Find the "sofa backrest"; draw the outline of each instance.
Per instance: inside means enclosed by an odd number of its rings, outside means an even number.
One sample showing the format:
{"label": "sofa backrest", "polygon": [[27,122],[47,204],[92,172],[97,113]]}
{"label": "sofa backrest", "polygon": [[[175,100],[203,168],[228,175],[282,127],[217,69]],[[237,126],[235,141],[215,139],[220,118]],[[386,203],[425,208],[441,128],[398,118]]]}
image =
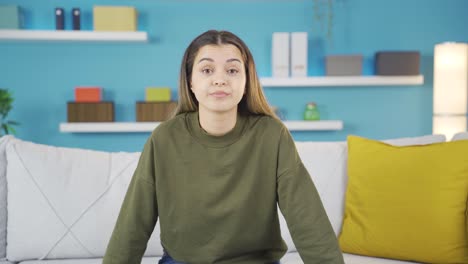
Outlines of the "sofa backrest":
{"label": "sofa backrest", "polygon": [[[7,256],[8,260],[19,261],[29,259],[102,257],[104,253],[124,197],[138,160],[140,153],[106,152],[48,146],[20,140],[10,136],[0,138],[0,258]],[[346,170],[347,156],[346,142],[296,142],[297,149],[316,186],[336,234],[340,233],[344,209],[344,203],[347,178]],[[444,136],[431,135],[423,137],[389,140],[385,142],[396,145],[427,144],[446,141]],[[160,242],[159,224],[157,224],[148,245],[145,256],[161,256],[163,252]],[[281,232],[290,252],[296,250],[283,216],[280,213]]]}
{"label": "sofa backrest", "polygon": [[[63,148],[37,144],[16,139],[7,143],[5,150],[7,161],[7,204],[8,216],[6,241],[7,239],[6,255],[8,260],[19,261],[30,259],[80,258],[103,257],[129,183],[137,164],[140,153],[117,152],[113,153],[81,149]],[[159,256],[163,253],[159,238],[159,224],[155,229],[148,245],[145,256]]]}
{"label": "sofa backrest", "polygon": [[7,168],[6,151],[5,151],[7,143],[15,139],[11,136],[4,136],[0,138],[0,260],[4,260],[6,256],[6,235],[7,213],[7,193],[6,172]]}

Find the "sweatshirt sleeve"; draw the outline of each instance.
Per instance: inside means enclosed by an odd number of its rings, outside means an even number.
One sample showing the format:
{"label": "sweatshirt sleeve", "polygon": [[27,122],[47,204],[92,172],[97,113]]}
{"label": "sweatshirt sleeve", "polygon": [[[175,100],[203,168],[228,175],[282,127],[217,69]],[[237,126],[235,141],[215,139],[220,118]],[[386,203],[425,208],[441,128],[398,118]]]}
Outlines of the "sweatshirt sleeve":
{"label": "sweatshirt sleeve", "polygon": [[278,202],[279,207],[285,218],[294,243],[300,256],[305,264],[312,264],[316,263],[329,264],[344,264],[343,256],[336,237],[325,211],[315,186],[308,172],[301,161],[296,149],[295,144],[288,130],[284,128],[281,133],[278,154],[277,181]]}
{"label": "sweatshirt sleeve", "polygon": [[103,260],[103,264],[119,264],[140,263],[147,246],[148,241],[154,229],[158,216],[158,211],[155,184],[155,160],[153,139],[152,135],[146,143],[142,152],[136,169],[134,173],[126,194]]}

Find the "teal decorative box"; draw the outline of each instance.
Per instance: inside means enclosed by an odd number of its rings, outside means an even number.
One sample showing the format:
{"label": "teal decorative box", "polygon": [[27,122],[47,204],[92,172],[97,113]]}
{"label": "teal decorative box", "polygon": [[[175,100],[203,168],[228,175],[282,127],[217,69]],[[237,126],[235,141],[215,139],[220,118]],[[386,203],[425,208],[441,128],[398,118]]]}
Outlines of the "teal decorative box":
{"label": "teal decorative box", "polygon": [[20,9],[18,6],[14,5],[0,5],[0,29],[20,29],[22,25],[22,20],[20,14]]}

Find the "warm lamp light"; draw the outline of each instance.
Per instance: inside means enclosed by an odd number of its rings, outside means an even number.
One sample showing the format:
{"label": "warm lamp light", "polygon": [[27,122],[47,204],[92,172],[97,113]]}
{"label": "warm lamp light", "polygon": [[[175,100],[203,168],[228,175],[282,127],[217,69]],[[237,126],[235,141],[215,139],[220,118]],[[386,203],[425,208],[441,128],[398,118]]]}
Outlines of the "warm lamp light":
{"label": "warm lamp light", "polygon": [[435,45],[434,56],[434,82],[433,105],[433,134],[445,134],[449,141],[455,133],[467,131],[467,115],[468,83],[468,44],[464,43],[444,43]]}

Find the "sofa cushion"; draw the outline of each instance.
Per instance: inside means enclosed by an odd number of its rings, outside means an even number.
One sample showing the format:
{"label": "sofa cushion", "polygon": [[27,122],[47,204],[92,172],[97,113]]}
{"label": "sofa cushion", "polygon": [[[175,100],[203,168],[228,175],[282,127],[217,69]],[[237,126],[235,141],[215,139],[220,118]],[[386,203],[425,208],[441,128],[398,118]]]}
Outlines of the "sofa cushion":
{"label": "sofa cushion", "polygon": [[[344,253],[346,254],[343,254],[344,260],[346,264],[412,264],[410,263],[415,264],[415,262],[410,262],[394,260],[379,258],[363,256],[348,254]],[[280,263],[283,264],[303,264],[303,262],[301,258],[300,257],[299,253],[288,253],[281,259]]]}
{"label": "sofa cushion", "polygon": [[[47,146],[19,140],[16,140],[6,147],[8,196],[7,251],[7,259],[15,261],[38,259],[71,258],[88,258],[103,257],[129,183],[137,164],[140,153],[113,153]],[[151,238],[145,255],[163,255],[159,237],[159,226],[158,224]]]}
{"label": "sofa cushion", "polygon": [[343,256],[344,256],[344,260],[346,264],[414,264],[418,262],[412,262],[397,260],[381,258],[372,257],[357,255],[344,253]]}
{"label": "sofa cushion", "polygon": [[5,150],[8,143],[14,140],[13,136],[6,135],[0,138],[0,260],[5,259],[6,253],[6,238],[7,216],[7,186],[6,175],[7,163]]}
{"label": "sofa cushion", "polygon": [[[461,132],[456,134],[452,137],[452,141],[467,140],[468,140],[468,132]],[[467,212],[466,227],[467,239],[468,237],[468,209]]]}
{"label": "sofa cushion", "polygon": [[277,212],[278,210],[278,214],[280,226],[281,236],[282,238],[285,242],[287,246],[288,247],[287,252],[296,252],[296,248],[288,228],[287,223],[279,207],[278,206]]}
{"label": "sofa cushion", "polygon": [[452,137],[451,141],[466,140],[468,140],[468,132],[461,132],[456,134]]}
{"label": "sofa cushion", "polygon": [[[297,149],[302,161],[310,174],[319,193],[323,204],[336,235],[340,234],[344,212],[344,199],[347,182],[347,142],[296,142]],[[397,146],[430,144],[445,141],[445,135],[429,135],[425,136],[382,140],[383,142]],[[282,230],[283,237],[290,237],[290,234],[284,234],[289,230]]]}
{"label": "sofa cushion", "polygon": [[395,147],[384,143],[350,135],[348,139],[348,164],[349,182],[346,194],[346,206],[343,228],[339,240],[343,251],[364,255],[433,263],[468,263],[468,242],[466,236],[466,218],[468,187],[468,141],[448,142],[424,146]]}
{"label": "sofa cushion", "polygon": [[345,142],[296,142],[298,152],[316,187],[332,226],[337,236],[341,228],[344,206],[344,196],[346,185],[346,171],[347,149]]}
{"label": "sofa cushion", "polygon": [[[39,260],[25,261],[21,262],[21,264],[102,264],[102,258],[91,258],[89,259],[67,259],[53,260],[49,260],[37,261]],[[144,257],[141,262],[141,264],[157,264],[159,259],[161,258],[158,257]]]}
{"label": "sofa cushion", "polygon": [[[346,264],[412,264],[416,264],[413,262],[409,262],[394,260],[362,256],[355,255],[349,254],[344,254],[344,259]],[[23,264],[102,264],[102,258],[98,258],[96,259],[88,259],[52,260],[36,261],[38,260],[20,262]],[[287,253],[280,261],[281,264],[303,264],[302,260],[297,252]],[[143,257],[141,264],[157,264],[160,258],[150,257]],[[4,263],[0,262],[0,264],[8,264]]]}

